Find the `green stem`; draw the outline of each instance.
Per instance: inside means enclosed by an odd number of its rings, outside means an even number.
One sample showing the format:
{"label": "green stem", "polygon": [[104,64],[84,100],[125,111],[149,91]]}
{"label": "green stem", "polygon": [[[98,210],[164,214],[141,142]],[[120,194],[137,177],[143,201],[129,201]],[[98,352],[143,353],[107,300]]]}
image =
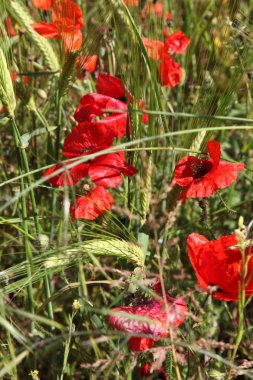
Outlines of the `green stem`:
{"label": "green stem", "polygon": [[[22,142],[20,134],[16,123],[15,118],[12,118],[12,123],[14,135],[15,142],[18,152],[20,158],[21,170],[19,174],[23,172],[30,173],[28,158],[25,149],[21,147]],[[22,211],[24,206],[23,222],[25,222],[23,228],[25,233],[24,238],[25,239],[24,244],[27,248],[29,252],[29,256],[28,260],[30,264],[30,269],[29,278],[32,274],[32,251],[31,251],[29,239],[28,240],[29,233],[27,221],[27,213],[25,199],[25,189],[24,180],[25,179],[21,178],[21,189],[22,195],[24,191],[24,195],[22,197]],[[29,189],[31,201],[34,220],[36,235],[39,236],[41,232],[41,225],[40,227],[38,212],[35,195],[32,187],[32,183],[31,176],[27,174],[27,181]],[[47,298],[50,298],[51,296],[50,288],[47,286],[49,282],[47,272],[45,275],[44,282],[46,293]],[[52,304],[51,301],[48,305],[48,313],[49,317],[53,320],[53,311]],[[28,292],[29,296],[29,301],[33,305],[32,292],[32,287],[30,284],[31,288]],[[26,215],[26,219],[24,219],[24,214]],[[21,169],[23,165],[23,170]],[[34,307],[32,305],[33,311]]]}
{"label": "green stem", "polygon": [[[25,185],[24,180],[25,179],[21,178],[20,183],[20,190],[22,195],[21,197],[22,219],[22,224],[25,234],[23,234],[23,242],[25,250],[26,257],[27,263],[28,261],[27,268],[27,274],[29,279],[27,289],[28,293],[28,297],[29,307],[31,314],[34,314],[34,305],[33,294],[32,283],[30,280],[32,276],[32,252],[29,239],[28,237],[29,233],[28,225],[27,220],[27,212],[25,192]],[[19,145],[20,143],[19,135],[17,132],[18,130],[14,119],[12,119],[12,123],[14,139],[17,151],[19,171],[19,174],[22,174],[24,169],[22,160],[23,156],[22,154],[22,150]],[[34,334],[34,321],[31,324],[31,333]]]}

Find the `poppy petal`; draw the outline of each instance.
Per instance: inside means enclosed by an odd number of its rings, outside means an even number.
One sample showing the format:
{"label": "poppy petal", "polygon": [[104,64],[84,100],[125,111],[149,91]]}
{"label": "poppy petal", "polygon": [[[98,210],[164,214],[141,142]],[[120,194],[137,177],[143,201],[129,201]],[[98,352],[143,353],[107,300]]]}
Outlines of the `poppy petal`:
{"label": "poppy petal", "polygon": [[[65,170],[61,173],[49,178],[48,179],[48,180],[52,185],[53,186],[70,186],[75,184],[84,177],[88,174],[88,172],[89,164],[83,163],[85,164],[80,164],[73,167],[69,169],[65,167]],[[63,165],[55,165],[46,171],[42,176],[47,177],[51,176],[53,172],[59,169],[64,167]]]}
{"label": "poppy petal", "polygon": [[[187,238],[188,254],[199,283],[200,287],[205,291],[212,294],[216,298],[227,301],[238,300],[238,295],[240,279],[239,271],[242,264],[242,257],[239,248],[233,248],[237,243],[237,239],[235,235],[227,236],[223,236],[217,240],[209,241],[201,235],[194,233]],[[253,279],[251,275],[253,268],[253,258],[251,257],[248,262],[248,266],[247,271],[248,275],[246,279],[246,297],[250,296],[253,292]],[[246,250],[246,255],[251,255],[251,247]]]}
{"label": "poppy petal", "polygon": [[165,55],[163,60],[160,64],[158,70],[161,80],[162,85],[166,87],[174,87],[180,83],[182,78],[183,73],[180,64],[172,60],[169,56]]}
{"label": "poppy petal", "polygon": [[188,185],[194,180],[195,172],[194,168],[199,164],[200,166],[201,162],[197,157],[193,156],[186,156],[179,161],[175,168],[173,182],[179,185],[180,186],[186,186]]}
{"label": "poppy petal", "polygon": [[43,22],[39,22],[37,23],[33,23],[32,26],[35,31],[45,38],[49,38],[47,39],[54,38],[58,38],[58,31],[56,25]]}
{"label": "poppy petal", "polygon": [[40,9],[47,10],[48,10],[52,7],[53,3],[53,0],[32,0],[34,6],[35,6]]}
{"label": "poppy petal", "polygon": [[182,31],[178,30],[177,30],[168,36],[165,42],[165,49],[169,51],[169,52],[173,54],[178,53],[182,54],[183,52],[184,54],[190,42],[190,40]]}
{"label": "poppy petal", "polygon": [[218,167],[220,159],[221,154],[221,150],[220,143],[214,140],[212,140],[207,142],[206,146],[210,156],[212,158],[213,164],[213,169],[215,169]]}
{"label": "poppy petal", "polygon": [[114,137],[114,131],[108,128],[105,123],[91,122],[84,122],[77,124],[67,137],[65,138],[63,150],[63,155],[69,157],[73,157],[88,153],[91,149],[95,149],[99,147],[106,147],[111,145],[113,141]]}
{"label": "poppy petal", "polygon": [[127,105],[120,101],[104,95],[94,93],[90,93],[83,96],[81,99],[79,107],[75,111],[74,117],[78,122],[87,121],[91,121],[94,117],[103,115],[105,109],[114,109],[127,110]]}
{"label": "poppy petal", "polygon": [[80,197],[76,199],[76,204],[71,207],[71,213],[72,217],[76,218],[80,218],[89,220],[93,220],[100,216],[104,215],[107,210],[110,210],[111,206],[114,202],[112,197],[109,192],[102,187],[98,187],[93,190],[88,195]]}
{"label": "poppy petal", "polygon": [[238,171],[242,171],[244,168],[244,164],[242,163],[235,164],[224,161],[220,161],[218,168],[214,171],[212,171],[208,174],[208,178],[212,180],[215,184],[217,188],[223,189],[228,187],[234,183],[237,177],[238,173]]}
{"label": "poppy petal", "polygon": [[[114,137],[119,138],[126,136],[126,128],[128,116],[126,112],[122,114],[116,114],[104,117],[98,122],[100,122],[106,125],[108,129],[112,131],[114,135]],[[129,134],[131,134],[132,130],[131,124],[129,127]]]}
{"label": "poppy petal", "polygon": [[147,53],[150,59],[157,61],[159,61],[163,60],[164,54],[164,44],[162,41],[149,39],[145,37],[143,37],[142,40],[145,47],[147,51]]}
{"label": "poppy petal", "polygon": [[126,95],[122,81],[118,78],[110,75],[107,73],[103,73],[98,76],[96,87],[98,93],[106,96],[111,97],[116,99],[125,100],[125,95]]}
{"label": "poppy petal", "polygon": [[89,175],[92,181],[98,185],[102,186],[109,187],[109,188],[118,186],[122,181],[122,174],[127,176],[131,176],[137,173],[135,168],[130,165],[126,163],[121,153],[112,153],[95,158],[92,162],[89,169]]}

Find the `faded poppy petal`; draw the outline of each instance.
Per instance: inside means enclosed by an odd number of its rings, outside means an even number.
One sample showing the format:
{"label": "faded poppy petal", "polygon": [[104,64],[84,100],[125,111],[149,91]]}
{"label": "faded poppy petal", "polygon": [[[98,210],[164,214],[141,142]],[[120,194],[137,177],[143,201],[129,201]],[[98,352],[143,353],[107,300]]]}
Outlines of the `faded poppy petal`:
{"label": "faded poppy petal", "polygon": [[40,22],[32,24],[32,26],[34,30],[45,38],[49,38],[47,39],[54,38],[58,38],[58,34],[57,27],[53,24],[51,24],[43,22]]}
{"label": "faded poppy petal", "polygon": [[64,41],[64,45],[65,51],[72,51],[79,50],[83,47],[82,46],[83,39],[81,30],[77,30],[73,33],[67,33],[63,32],[62,35],[62,40]]}
{"label": "faded poppy petal", "polygon": [[97,55],[89,56],[84,56],[84,55],[80,57],[80,58],[77,62],[77,67],[84,71],[85,70],[89,72],[89,73],[93,73],[95,71],[97,63],[98,57]]}
{"label": "faded poppy petal", "polygon": [[173,54],[178,53],[185,53],[186,50],[190,42],[190,40],[182,31],[178,30],[175,31],[175,32],[168,36],[165,42],[165,48],[168,52]]}
{"label": "faded poppy petal", "polygon": [[114,200],[108,191],[102,187],[97,187],[91,191],[88,195],[83,196],[76,199],[76,204],[71,207],[71,213],[72,217],[76,218],[80,218],[89,220],[93,220],[100,216],[104,215],[107,211],[111,209],[111,205],[114,204]]}
{"label": "faded poppy petal", "polygon": [[172,60],[169,56],[165,55],[163,60],[160,64],[158,69],[161,80],[162,85],[166,87],[174,87],[180,83],[182,78],[182,69],[180,65],[176,62]]}
{"label": "faded poppy petal", "polygon": [[147,51],[147,53],[150,59],[157,61],[163,60],[164,54],[164,43],[158,40],[152,40],[145,37],[143,37],[142,40],[145,47]]}
{"label": "faded poppy petal", "polygon": [[[218,240],[208,241],[204,236],[194,233],[187,238],[188,254],[192,265],[197,277],[200,287],[205,291],[212,294],[216,298],[227,301],[238,300],[238,295],[240,280],[240,276],[239,271],[242,264],[242,258],[240,250],[237,248],[233,248],[237,243],[236,235],[226,236],[221,236]],[[253,268],[253,260],[252,256],[249,260],[246,281],[246,296],[249,297],[253,292],[253,278],[251,275]],[[246,252],[247,256],[251,254],[251,247],[247,247]]]}
{"label": "faded poppy petal", "polygon": [[40,9],[47,10],[48,10],[52,7],[53,3],[53,0],[32,0],[34,6],[35,6]]}
{"label": "faded poppy petal", "polygon": [[[88,170],[90,164],[84,163],[75,166],[69,169],[65,166],[65,170],[61,173],[54,176],[48,179],[52,186],[70,186],[75,184],[88,174]],[[61,168],[64,168],[64,166],[59,164],[52,167],[46,171],[43,175],[44,177],[48,177],[57,170]]]}
{"label": "faded poppy petal", "polygon": [[[187,306],[184,300],[180,297],[177,299],[167,296],[167,306],[166,308],[163,299],[159,300],[152,298],[145,301],[143,299],[135,306],[124,306],[112,309],[116,313],[109,316],[108,321],[110,325],[120,331],[131,333],[152,335],[152,338],[144,338],[134,337],[129,340],[129,344],[132,351],[138,351],[150,348],[160,337],[166,337],[168,334],[168,328],[173,326],[177,327],[182,324],[186,316]],[[134,316],[142,317],[146,319],[148,318],[151,321],[143,321],[139,318],[134,320]]]}
{"label": "faded poppy petal", "polygon": [[65,138],[63,150],[63,155],[70,157],[75,157],[87,153],[91,150],[97,149],[99,147],[108,147],[112,144],[114,137],[114,132],[108,128],[106,124],[102,123],[94,122],[82,122],[75,126],[68,136]]}

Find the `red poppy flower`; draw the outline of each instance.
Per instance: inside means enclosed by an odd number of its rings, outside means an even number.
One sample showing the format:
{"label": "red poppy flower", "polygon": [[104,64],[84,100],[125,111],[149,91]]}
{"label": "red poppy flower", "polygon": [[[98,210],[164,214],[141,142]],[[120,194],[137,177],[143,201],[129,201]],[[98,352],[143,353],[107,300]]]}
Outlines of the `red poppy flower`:
{"label": "red poppy flower", "polygon": [[[133,97],[131,93],[123,85],[121,79],[112,76],[106,73],[104,73],[99,75],[97,82],[97,92],[100,94],[106,95],[125,103],[128,101],[131,103],[133,102]],[[122,137],[126,135],[126,130],[127,114],[120,114],[118,115],[114,114],[102,119],[104,123],[105,120],[109,124],[111,121],[111,124],[116,125],[118,122],[118,133],[116,137]],[[140,99],[139,102],[139,106],[141,110],[145,111],[146,106],[144,100]],[[142,122],[146,124],[148,123],[148,115],[144,114],[142,118]],[[131,128],[131,124],[129,124],[129,134],[132,130]]]}
{"label": "red poppy flower", "polygon": [[71,214],[73,218],[80,218],[88,220],[93,220],[100,216],[105,215],[106,211],[111,209],[111,205],[114,204],[114,200],[108,191],[103,187],[99,186],[94,189],[88,194],[80,197],[76,199],[76,204],[71,206]]}
{"label": "red poppy flower", "polygon": [[77,61],[76,65],[78,70],[79,70],[78,76],[81,80],[82,76],[80,72],[81,71],[88,71],[90,74],[94,72],[96,68],[98,57],[97,55],[92,55],[94,56],[81,56]]}
{"label": "red poppy flower", "polygon": [[40,9],[47,10],[48,10],[52,7],[54,0],[32,0],[32,1],[34,5],[35,6]]}
{"label": "red poppy flower", "polygon": [[[118,314],[110,315],[108,319],[109,324],[120,331],[131,333],[152,335],[152,338],[138,337],[131,337],[129,341],[129,347],[134,352],[138,352],[152,347],[155,342],[159,340],[160,337],[168,337],[168,327],[172,326],[177,327],[181,325],[185,318],[187,310],[187,305],[181,296],[175,299],[169,296],[167,296],[168,309],[166,309],[163,299],[159,300],[153,298],[143,301],[142,299],[137,306],[125,306],[111,309]],[[126,314],[150,319],[155,322],[143,322],[139,320],[129,319]]]}
{"label": "red poppy flower", "polygon": [[7,16],[4,21],[4,24],[6,32],[9,37],[12,37],[16,36],[16,32],[14,28],[13,29],[13,25],[10,17],[8,16]]}
{"label": "red poppy flower", "polygon": [[[131,176],[137,173],[135,168],[125,162],[124,152],[118,152],[116,153],[104,154],[86,162],[70,168],[66,165],[57,165],[47,170],[43,175],[47,177],[60,168],[66,168],[63,172],[48,179],[53,186],[69,186],[76,183],[88,174],[92,181],[98,185],[109,187],[114,187],[118,185],[122,182],[122,175]],[[84,122],[78,124],[65,139],[63,150],[63,154],[67,157],[78,157],[85,156],[109,148],[114,138],[114,133],[109,129],[105,123],[95,122]]]}
{"label": "red poppy flower", "polygon": [[243,170],[245,164],[241,163],[235,164],[224,161],[220,161],[221,152],[219,142],[211,140],[206,144],[210,157],[211,158],[200,159],[194,156],[187,156],[180,160],[175,169],[173,182],[185,188],[181,194],[181,198],[184,202],[186,198],[197,198],[208,197],[215,193],[219,189],[223,189],[233,184],[237,176],[237,172]]}
{"label": "red poppy flower", "polygon": [[160,78],[161,78],[162,85],[166,87],[174,87],[180,83],[182,78],[182,69],[180,65],[178,63],[171,59],[169,55],[164,55],[164,59],[163,60],[160,64],[158,69]]}
{"label": "red poppy flower", "polygon": [[[85,95],[81,99],[80,104],[75,112],[74,117],[78,122],[89,121],[93,120],[95,117],[104,115],[104,109],[117,109],[127,111],[127,104],[121,101],[111,97],[95,93],[90,93]],[[127,112],[123,113],[114,113],[101,119],[100,123],[106,124],[107,128],[113,132],[115,137],[119,138],[125,136],[126,132],[127,116]]]}
{"label": "red poppy flower", "polygon": [[77,4],[70,0],[61,0],[61,1],[53,3],[52,16],[52,22],[51,24],[43,22],[34,23],[32,26],[39,34],[46,38],[52,38],[64,41],[64,46],[66,51],[71,51],[80,49],[82,45],[82,35],[81,30],[84,24],[82,16],[82,12],[80,8]]}
{"label": "red poppy flower", "polygon": [[[218,299],[228,301],[238,301],[239,285],[241,280],[240,273],[242,262],[242,257],[239,248],[234,247],[238,244],[236,235],[222,236],[217,240],[209,241],[203,236],[196,233],[191,233],[187,239],[188,253],[191,263],[198,279],[198,283],[203,290],[211,294]],[[246,284],[246,296],[249,297],[253,292],[253,257],[251,256],[248,263],[248,268],[245,282]],[[247,256],[251,255],[251,247],[247,247],[246,252]],[[225,175],[225,170],[223,172]]]}
{"label": "red poppy flower", "polygon": [[[98,116],[102,116],[105,114],[104,109],[110,110],[111,109],[117,109],[125,111],[127,110],[126,95],[129,97],[129,101],[132,102],[132,97],[130,93],[124,89],[123,85],[121,80],[106,73],[104,73],[99,75],[97,82],[97,93],[92,93],[84,95],[81,99],[80,104],[74,115],[75,119],[79,122],[89,120],[89,121]],[[119,138],[126,135],[127,117],[127,112],[122,113],[114,113],[101,119],[101,122],[107,125],[107,128],[113,130],[115,137]],[[131,134],[131,125],[129,125],[129,131]]]}
{"label": "red poppy flower", "polygon": [[[154,3],[151,1],[149,1],[143,9],[142,13],[141,14],[142,19],[145,19],[148,13],[149,14],[154,14],[158,17],[161,18],[163,15],[164,10],[164,6],[163,2],[159,1],[158,1]],[[166,11],[165,18],[169,17],[168,16],[168,15],[171,17],[170,13]]]}
{"label": "red poppy flower", "polygon": [[181,53],[179,54],[185,53],[186,50],[190,42],[190,40],[182,31],[178,30],[168,36],[165,42],[165,49],[170,53],[174,54],[177,53]]}
{"label": "red poppy flower", "polygon": [[142,40],[145,47],[147,51],[147,53],[150,59],[157,61],[163,60],[164,56],[164,44],[162,41],[156,40],[152,40],[145,37],[143,37]]}

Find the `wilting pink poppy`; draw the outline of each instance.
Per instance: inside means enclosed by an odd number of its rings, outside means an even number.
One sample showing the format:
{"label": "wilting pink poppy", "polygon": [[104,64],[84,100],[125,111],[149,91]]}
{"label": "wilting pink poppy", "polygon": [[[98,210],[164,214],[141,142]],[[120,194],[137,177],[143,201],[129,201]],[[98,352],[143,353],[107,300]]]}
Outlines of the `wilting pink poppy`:
{"label": "wilting pink poppy", "polygon": [[[160,337],[168,337],[168,329],[171,327],[177,327],[182,324],[186,316],[187,306],[182,297],[179,297],[175,299],[167,295],[167,309],[163,299],[158,300],[154,298],[151,298],[147,300],[140,300],[136,306],[123,306],[112,309],[112,311],[116,313],[109,316],[108,321],[110,325],[118,330],[134,334],[145,334],[153,336],[151,337],[136,337],[134,336],[130,338],[128,343],[130,348],[133,352],[138,352],[152,347],[154,343],[160,339]],[[150,322],[133,319],[136,316],[150,319]],[[126,316],[131,314],[131,319]]]}
{"label": "wilting pink poppy", "polygon": [[178,30],[177,30],[168,36],[165,42],[165,49],[169,51],[168,52],[173,54],[178,53],[182,54],[183,52],[184,54],[190,42],[190,40],[182,31]]}
{"label": "wilting pink poppy", "polygon": [[[238,243],[236,235],[222,236],[217,240],[210,241],[200,234],[193,233],[188,236],[187,241],[188,253],[191,263],[198,279],[198,283],[203,290],[211,294],[218,299],[228,301],[237,301],[238,299],[240,282],[242,281],[241,277],[242,263],[242,255],[240,250],[238,247]],[[246,259],[248,260],[247,271],[247,275],[245,279],[246,297],[252,296],[253,290],[253,263],[252,248],[250,244],[245,251]],[[225,175],[227,169],[224,169],[223,174]]]}
{"label": "wilting pink poppy", "polygon": [[84,24],[83,21],[81,8],[77,4],[70,0],[62,0],[53,3],[52,14],[52,23],[39,22],[32,25],[34,29],[41,35],[46,38],[53,38],[59,40],[63,40],[66,51],[80,50],[82,45],[82,34],[81,30]]}
{"label": "wilting pink poppy", "polygon": [[107,211],[111,209],[111,205],[114,204],[114,200],[108,191],[104,187],[98,186],[89,193],[76,199],[76,204],[71,206],[71,214],[73,218],[79,218],[89,220],[93,220],[100,216],[104,215]]}
{"label": "wilting pink poppy", "polygon": [[226,188],[235,182],[238,172],[244,169],[244,164],[242,163],[235,164],[220,160],[221,155],[220,144],[216,141],[212,140],[206,144],[209,155],[209,158],[200,159],[194,156],[187,156],[180,160],[175,169],[174,174],[173,182],[185,188],[184,189],[180,197],[184,202],[186,198],[198,198],[209,197],[215,193],[219,189]]}

